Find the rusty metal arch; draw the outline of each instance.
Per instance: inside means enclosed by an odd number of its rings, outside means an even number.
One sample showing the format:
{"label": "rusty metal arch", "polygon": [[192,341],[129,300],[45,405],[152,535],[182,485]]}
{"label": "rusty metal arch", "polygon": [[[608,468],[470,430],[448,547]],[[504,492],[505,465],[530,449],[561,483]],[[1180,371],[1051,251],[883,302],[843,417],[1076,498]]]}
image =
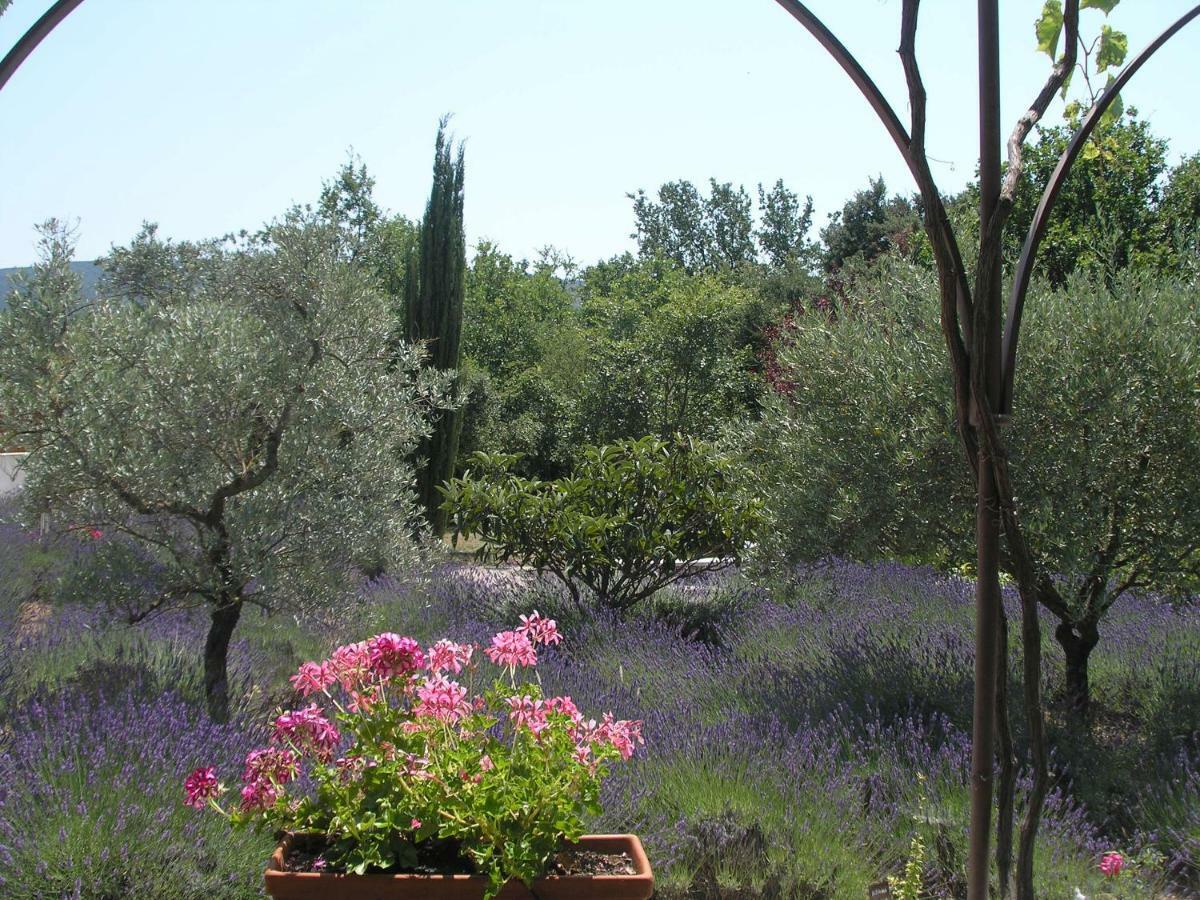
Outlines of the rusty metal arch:
{"label": "rusty metal arch", "polygon": [[1002,389],[999,413],[1011,414],[1017,345],[1024,304],[1038,250],[1047,227],[1050,214],[1074,163],[1082,148],[1124,86],[1153,54],[1188,23],[1200,15],[1199,4],[1166,29],[1127,64],[1092,106],[1061,156],[1045,188],[1024,242],[1016,268],[1010,294],[1002,346]]}
{"label": "rusty metal arch", "polygon": [[0,62],[0,89],[2,89],[18,68],[48,34],[80,4],[83,0],[58,0],[55,4],[32,25]]}

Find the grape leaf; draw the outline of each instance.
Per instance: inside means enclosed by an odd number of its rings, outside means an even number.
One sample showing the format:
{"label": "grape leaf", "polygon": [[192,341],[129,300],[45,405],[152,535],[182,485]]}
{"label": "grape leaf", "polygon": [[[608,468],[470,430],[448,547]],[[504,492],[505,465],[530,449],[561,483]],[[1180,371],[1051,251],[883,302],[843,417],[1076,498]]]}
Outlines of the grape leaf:
{"label": "grape leaf", "polygon": [[1052,60],[1056,59],[1058,42],[1063,26],[1063,12],[1060,0],[1046,0],[1043,9],[1042,14],[1035,24],[1035,29],[1038,42],[1037,49],[1048,54]]}
{"label": "grape leaf", "polygon": [[1115,31],[1106,24],[1102,29],[1099,47],[1096,57],[1096,64],[1097,72],[1103,72],[1112,67],[1120,67],[1124,61],[1128,50],[1128,38],[1123,32]]}
{"label": "grape leaf", "polygon": [[1119,0],[1081,0],[1080,9],[1094,8],[1102,10],[1106,16],[1110,13],[1115,6],[1121,1]]}
{"label": "grape leaf", "polygon": [[[1118,120],[1123,115],[1124,109],[1123,99],[1118,93],[1114,98],[1112,103],[1101,117],[1101,125],[1106,126],[1110,125]],[[1105,93],[1111,90],[1116,77],[1110,74],[1106,84]]]}

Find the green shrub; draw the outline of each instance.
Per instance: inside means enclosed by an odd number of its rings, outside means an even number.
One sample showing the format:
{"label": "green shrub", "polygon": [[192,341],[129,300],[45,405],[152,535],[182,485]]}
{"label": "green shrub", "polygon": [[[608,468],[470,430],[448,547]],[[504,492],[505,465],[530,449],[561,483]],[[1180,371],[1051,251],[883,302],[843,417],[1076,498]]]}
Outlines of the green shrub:
{"label": "green shrub", "polygon": [[[561,579],[579,606],[581,585],[589,589],[603,606],[624,611],[661,588],[690,574],[722,568],[739,557],[761,523],[758,501],[739,498],[732,487],[737,466],[732,457],[717,453],[708,445],[679,437],[671,444],[649,437],[586,450],[572,477],[546,482],[512,474],[515,457],[478,454],[472,459],[476,470],[454,480],[445,491],[445,508],[453,516],[457,532],[476,535],[484,541],[484,553],[503,559],[514,559]],[[699,558],[707,559],[698,565],[681,565]]]}

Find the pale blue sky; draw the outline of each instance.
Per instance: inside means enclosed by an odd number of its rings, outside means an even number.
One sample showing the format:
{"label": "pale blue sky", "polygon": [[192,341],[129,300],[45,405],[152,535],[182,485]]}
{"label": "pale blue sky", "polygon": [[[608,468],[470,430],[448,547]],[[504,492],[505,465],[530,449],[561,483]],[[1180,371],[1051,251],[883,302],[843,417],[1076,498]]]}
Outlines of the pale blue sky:
{"label": "pale blue sky", "polygon": [[[452,111],[455,134],[467,139],[466,226],[471,243],[486,236],[519,257],[551,243],[587,263],[631,247],[632,214],[625,193],[681,177],[704,183],[710,175],[750,186],[782,177],[793,190],[815,197],[818,225],[871,175],[883,174],[892,190],[912,190],[907,171],[867,105],[807,33],[771,0],[437,0],[85,0],[0,92],[0,266],[25,264],[33,257],[33,224],[50,216],[79,220],[79,258],[92,258],[131,237],[143,219],[155,220],[173,238],[200,238],[259,224],[297,201],[311,201],[353,147],[377,177],[377,197],[384,206],[416,217],[423,209],[437,118]],[[925,0],[919,49],[930,96],[929,148],[942,189],[953,192],[972,176],[976,156],[973,1]],[[1195,84],[1200,78],[1200,27],[1193,22],[1134,79],[1125,95],[1172,144],[1172,158],[1200,150]],[[902,74],[896,54],[900,0],[811,0],[810,6],[852,47],[907,120]],[[1035,52],[1032,26],[1042,0],[1002,0],[1005,129],[1044,80],[1049,60]],[[1194,0],[1126,0],[1112,15],[1136,51]],[[16,0],[0,21],[0,52],[5,52],[50,0]],[[1097,32],[1103,17],[1085,10],[1084,29]]]}

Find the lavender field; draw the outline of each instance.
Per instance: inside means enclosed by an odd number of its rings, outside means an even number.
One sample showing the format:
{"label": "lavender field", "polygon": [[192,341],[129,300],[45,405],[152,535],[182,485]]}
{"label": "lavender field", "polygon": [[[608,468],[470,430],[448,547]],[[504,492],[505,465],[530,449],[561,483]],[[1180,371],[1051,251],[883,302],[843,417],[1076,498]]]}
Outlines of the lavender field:
{"label": "lavender field", "polygon": [[[868,885],[902,869],[915,832],[925,839],[926,884],[938,898],[962,896],[971,681],[971,585],[926,569],[833,562],[764,589],[737,575],[710,576],[656,598],[652,609],[623,621],[597,616],[582,620],[558,589],[507,572],[448,564],[421,578],[378,580],[364,585],[352,606],[303,619],[253,616],[242,622],[233,654],[238,712],[229,726],[210,725],[204,713],[199,657],[205,622],[176,613],[131,628],[85,606],[60,604],[38,588],[62,561],[32,537],[6,526],[0,544],[0,894],[6,897],[256,897],[272,837],[230,832],[224,822],[183,806],[182,780],[197,764],[238,758],[257,738],[264,712],[292,702],[286,675],[340,642],[386,629],[431,641],[446,635],[479,641],[530,608],[557,615],[566,640],[540,666],[546,690],[645,723],[646,746],[606,783],[601,830],[636,830],[647,844],[663,897],[863,898]],[[1096,719],[1090,733],[1071,731],[1051,704],[1056,783],[1047,810],[1038,863],[1041,896],[1200,897],[1200,611],[1144,598],[1124,602],[1105,623],[1092,663]],[[1110,849],[1134,860],[1116,888],[1096,868]],[[1047,691],[1055,696],[1062,658],[1047,640]]]}

